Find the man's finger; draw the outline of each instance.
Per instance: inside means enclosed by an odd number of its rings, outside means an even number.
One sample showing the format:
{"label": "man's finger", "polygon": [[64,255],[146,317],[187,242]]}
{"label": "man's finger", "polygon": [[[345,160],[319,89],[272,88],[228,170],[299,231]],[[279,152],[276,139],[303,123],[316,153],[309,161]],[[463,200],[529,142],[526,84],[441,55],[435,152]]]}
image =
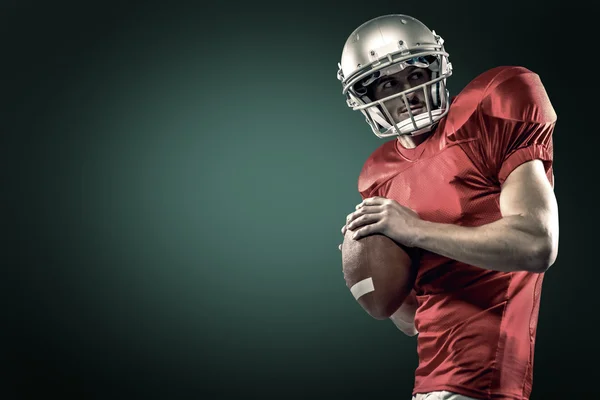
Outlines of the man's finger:
{"label": "man's finger", "polygon": [[358,209],[354,212],[350,214],[350,220],[352,220],[360,216],[365,214],[376,213],[381,211],[381,206],[376,205],[378,206],[364,206]]}
{"label": "man's finger", "polygon": [[347,225],[347,229],[352,230],[352,231],[363,226],[367,224],[370,224],[378,221],[382,218],[380,214],[365,214],[355,219],[350,223]]}
{"label": "man's finger", "polygon": [[355,231],[351,239],[358,240],[366,236],[379,232],[381,228],[381,221],[379,221],[379,222],[366,225],[360,228]]}
{"label": "man's finger", "polygon": [[368,214],[378,213],[382,211],[382,210],[381,206],[365,206],[352,213],[347,216],[346,224],[347,226],[349,225],[355,220],[363,215]]}
{"label": "man's finger", "polygon": [[373,197],[365,199],[364,199],[362,203],[358,204],[356,208],[361,208],[367,206],[380,205],[384,203],[387,199],[382,197],[379,197],[375,196],[377,197]]}

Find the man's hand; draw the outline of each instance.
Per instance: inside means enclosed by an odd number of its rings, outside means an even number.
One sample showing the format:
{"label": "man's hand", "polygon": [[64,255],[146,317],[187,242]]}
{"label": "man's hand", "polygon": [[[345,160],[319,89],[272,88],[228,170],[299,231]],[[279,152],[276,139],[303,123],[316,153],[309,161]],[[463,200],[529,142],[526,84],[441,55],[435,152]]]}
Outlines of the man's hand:
{"label": "man's hand", "polygon": [[347,230],[354,231],[353,239],[357,240],[363,237],[374,234],[382,234],[399,243],[408,247],[414,247],[416,242],[416,236],[415,232],[418,225],[422,222],[417,213],[393,200],[381,197],[373,197],[366,199],[356,206],[356,211],[348,215],[346,219],[346,224],[341,228],[342,235],[345,235]]}

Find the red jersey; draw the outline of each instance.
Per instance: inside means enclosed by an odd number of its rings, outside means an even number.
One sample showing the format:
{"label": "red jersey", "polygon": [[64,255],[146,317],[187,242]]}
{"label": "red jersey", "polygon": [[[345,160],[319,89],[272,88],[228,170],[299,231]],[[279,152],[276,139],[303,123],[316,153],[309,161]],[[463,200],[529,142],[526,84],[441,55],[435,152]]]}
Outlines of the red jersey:
{"label": "red jersey", "polygon": [[[481,74],[453,99],[449,112],[440,122],[436,130],[425,142],[413,149],[406,149],[396,140],[385,142],[366,161],[359,178],[358,187],[363,198],[378,196],[393,199],[417,212],[421,218],[428,221],[474,227],[493,222],[501,218],[499,199],[502,183],[517,166],[529,160],[540,159],[544,163],[549,181],[553,185],[552,159],[553,155],[552,134],[556,120],[556,115],[538,75],[522,67],[498,67]],[[419,332],[417,349],[419,358],[413,394],[445,390],[480,399],[528,399],[531,391],[534,347],[543,274],[524,272],[498,272],[475,267],[423,250],[415,286],[418,302],[415,324]]]}

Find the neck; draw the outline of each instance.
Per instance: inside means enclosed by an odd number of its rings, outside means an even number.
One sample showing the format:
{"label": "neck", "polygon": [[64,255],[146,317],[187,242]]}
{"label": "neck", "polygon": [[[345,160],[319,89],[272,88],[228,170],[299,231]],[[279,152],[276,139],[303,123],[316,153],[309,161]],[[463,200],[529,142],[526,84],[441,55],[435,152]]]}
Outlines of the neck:
{"label": "neck", "polygon": [[425,141],[426,139],[430,137],[433,131],[428,131],[430,132],[423,133],[417,136],[403,135],[398,136],[398,140],[402,146],[408,149],[415,148]]}

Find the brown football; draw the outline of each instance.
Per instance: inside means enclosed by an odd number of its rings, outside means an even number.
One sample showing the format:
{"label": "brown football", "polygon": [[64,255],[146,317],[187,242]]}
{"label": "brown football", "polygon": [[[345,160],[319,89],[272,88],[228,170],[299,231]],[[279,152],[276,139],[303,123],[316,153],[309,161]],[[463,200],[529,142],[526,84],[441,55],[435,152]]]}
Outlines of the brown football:
{"label": "brown football", "polygon": [[417,252],[413,249],[405,248],[384,235],[377,234],[364,237],[358,240],[351,239],[354,232],[347,230],[342,246],[342,262],[344,277],[347,285],[354,297],[367,313],[376,319],[381,320],[389,318],[400,306],[413,288],[417,270]]}

